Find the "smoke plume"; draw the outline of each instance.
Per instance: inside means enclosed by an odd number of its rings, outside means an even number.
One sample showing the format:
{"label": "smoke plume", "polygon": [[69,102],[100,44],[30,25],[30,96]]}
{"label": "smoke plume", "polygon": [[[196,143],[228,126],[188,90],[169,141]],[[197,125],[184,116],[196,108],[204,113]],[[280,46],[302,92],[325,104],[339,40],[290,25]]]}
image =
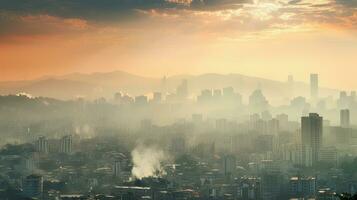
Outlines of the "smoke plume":
{"label": "smoke plume", "polygon": [[163,150],[156,148],[158,147],[150,146],[139,145],[131,152],[133,164],[132,175],[134,178],[141,179],[147,177],[158,177],[166,173],[162,166],[161,163],[167,160],[168,156],[165,154]]}

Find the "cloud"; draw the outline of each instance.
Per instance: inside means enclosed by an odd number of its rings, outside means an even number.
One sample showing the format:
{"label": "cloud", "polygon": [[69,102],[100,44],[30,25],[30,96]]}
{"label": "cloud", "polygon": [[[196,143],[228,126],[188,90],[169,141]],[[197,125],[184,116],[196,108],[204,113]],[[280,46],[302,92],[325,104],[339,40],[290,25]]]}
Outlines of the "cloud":
{"label": "cloud", "polygon": [[[305,31],[315,27],[341,27],[345,29],[356,29],[356,0],[143,0],[34,0],[30,1],[16,0],[1,0],[0,5],[0,35],[8,34],[23,35],[46,35],[67,33],[79,33],[90,30],[99,31],[103,29],[107,30],[111,29],[115,32],[119,31],[132,35],[132,31],[140,32],[155,29],[160,25],[160,30],[173,32],[169,29],[174,29],[178,33],[187,34],[202,33],[220,38],[233,37],[249,34],[254,36],[258,33],[269,33]],[[174,28],[169,24],[175,24]]]}
{"label": "cloud", "polygon": [[37,15],[33,15],[29,14],[25,15],[17,15],[12,12],[0,12],[0,27],[2,27],[0,30],[0,37],[14,37],[31,36],[56,35],[66,33],[83,32],[90,29],[90,25],[86,20],[75,18],[62,18],[43,14]]}
{"label": "cloud", "polygon": [[55,16],[65,18],[79,18],[89,20],[120,20],[128,17],[133,14],[133,10],[138,9],[170,8],[184,6],[184,1],[152,0],[104,0],[106,1],[100,0],[33,0],[29,1],[17,0],[0,0],[0,6],[3,10],[15,12],[20,15],[29,14],[38,15],[38,14]]}
{"label": "cloud", "polygon": [[190,5],[191,10],[192,9],[203,10],[216,10],[235,9],[240,8],[244,5],[243,4],[253,3],[253,0],[193,0]]}
{"label": "cloud", "polygon": [[356,8],[357,6],[357,0],[336,0],[336,3],[346,6],[350,8]]}
{"label": "cloud", "polygon": [[135,21],[139,16],[137,10],[140,9],[146,10],[153,9],[172,9],[176,8],[187,7],[190,3],[183,0],[103,0],[33,0],[29,1],[17,0],[0,0],[0,35],[14,34],[17,35],[23,35],[60,34],[66,32],[77,32],[86,29],[91,25],[96,26],[105,26],[110,23],[117,23],[126,22],[134,19]]}
{"label": "cloud", "polygon": [[[357,12],[355,9],[336,3],[335,0],[254,0],[253,2],[228,0],[229,1],[203,1],[197,0],[201,5],[195,9],[194,0],[191,4],[191,9],[171,10],[155,9],[154,11],[146,12],[147,15],[158,18],[166,18],[166,20],[176,20],[176,22],[185,22],[189,19],[189,23],[195,23],[197,27],[201,27],[206,33],[210,32],[218,35],[228,33],[235,37],[242,34],[252,34],[256,35],[257,32],[271,33],[283,32],[309,31],[316,29],[331,27],[338,27],[342,29],[356,29],[355,17]],[[204,9],[208,5],[216,9]]]}

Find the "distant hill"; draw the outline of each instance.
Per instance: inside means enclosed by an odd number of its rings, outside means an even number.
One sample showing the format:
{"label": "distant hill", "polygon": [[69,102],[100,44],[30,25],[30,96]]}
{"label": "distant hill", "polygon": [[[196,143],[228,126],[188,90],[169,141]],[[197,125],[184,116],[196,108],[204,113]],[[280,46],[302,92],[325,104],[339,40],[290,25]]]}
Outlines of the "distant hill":
{"label": "distant hill", "polygon": [[[34,80],[24,81],[0,82],[0,94],[14,94],[22,92],[28,93],[34,96],[43,96],[61,99],[72,99],[79,96],[91,99],[101,97],[111,98],[115,92],[122,91],[134,95],[147,94],[153,91],[175,92],[176,88],[184,78],[188,81],[189,91],[193,96],[197,95],[203,89],[220,89],[226,87],[232,86],[236,91],[242,94],[246,97],[255,89],[260,88],[268,98],[280,101],[289,97],[302,95],[309,96],[309,85],[301,82],[295,82],[293,86],[287,82],[283,82],[261,78],[247,76],[239,74],[217,74],[187,75],[179,75],[166,78],[166,82],[159,78],[152,78],[140,76],[121,71],[115,71],[113,72],[85,74],[79,73],[75,73],[62,76],[49,76]],[[330,89],[323,88],[319,91],[321,95],[336,95],[338,91]]]}
{"label": "distant hill", "polygon": [[34,96],[43,96],[61,99],[72,99],[78,97],[85,97],[91,99],[101,97],[112,97],[115,92],[124,91],[134,95],[145,94],[157,86],[160,81],[161,80],[133,75],[122,71],[114,71],[116,72],[86,74],[76,73],[60,76],[50,76],[42,77],[36,80],[24,81],[0,82],[0,94],[4,95],[7,94],[28,93]]}

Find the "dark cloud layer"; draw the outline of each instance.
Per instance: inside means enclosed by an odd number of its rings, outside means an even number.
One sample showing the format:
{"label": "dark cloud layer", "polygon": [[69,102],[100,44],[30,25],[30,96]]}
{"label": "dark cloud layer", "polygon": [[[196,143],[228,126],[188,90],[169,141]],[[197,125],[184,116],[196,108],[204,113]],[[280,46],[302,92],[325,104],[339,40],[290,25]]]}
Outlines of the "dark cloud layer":
{"label": "dark cloud layer", "polygon": [[189,9],[217,9],[234,8],[243,3],[253,2],[250,0],[33,0],[29,1],[25,0],[0,0],[0,10],[4,10],[14,12],[20,14],[44,14],[68,18],[79,18],[91,20],[117,20],[123,18],[131,17],[131,15],[135,13],[134,10],[139,9],[143,10],[150,9],[178,9],[182,8]]}
{"label": "dark cloud layer", "polygon": [[337,3],[350,7],[352,7],[357,8],[357,0],[336,0]]}
{"label": "dark cloud layer", "polygon": [[[54,19],[50,19],[50,23],[42,24],[33,20],[29,22],[23,19],[23,17],[30,16],[50,16],[63,19],[79,19],[87,21],[90,23],[102,23],[104,24],[114,22],[116,23],[126,21],[134,20],[144,16],[139,14],[138,10],[178,10],[182,9],[193,10],[217,10],[230,8],[234,9],[244,3],[251,2],[251,0],[30,0],[0,0],[0,35],[12,34],[19,35],[25,35],[42,34],[55,33],[59,30],[59,25],[52,26],[51,24],[55,24],[60,23],[57,21],[53,22]],[[47,25],[46,29],[41,28]]]}
{"label": "dark cloud layer", "polygon": [[[18,15],[40,15],[38,14],[55,16],[65,18],[78,18],[88,20],[101,22],[102,21],[111,21],[126,20],[137,16],[135,10],[164,9],[182,9],[180,8],[195,10],[219,10],[240,8],[244,4],[249,3],[253,3],[253,0],[30,0],[32,1],[24,0],[0,0],[0,12],[4,11],[16,13]],[[347,7],[357,7],[357,0],[335,0],[336,3]],[[302,2],[302,0],[291,0],[288,4],[298,4]]]}
{"label": "dark cloud layer", "polygon": [[[151,16],[159,16],[154,20],[161,19],[155,23],[170,24],[178,23],[178,19],[186,24],[197,22],[189,27],[194,28],[200,27],[207,32],[220,32],[222,27],[228,31],[248,31],[260,31],[271,27],[281,29],[285,27],[297,26],[311,23],[340,24],[346,24],[351,27],[355,27],[357,0],[328,0],[315,2],[315,0],[0,0],[0,35],[33,35],[67,33],[72,31],[76,32],[81,31],[93,25],[93,27],[112,26],[123,28],[128,24],[119,24],[122,22],[132,22],[136,23],[138,19],[150,19],[141,24],[153,22]],[[173,21],[168,21],[167,16],[173,16]]]}
{"label": "dark cloud layer", "polygon": [[[181,8],[197,10],[217,10],[241,7],[242,4],[247,3],[252,3],[254,0],[30,0],[32,1],[24,0],[0,0],[0,11],[6,11],[13,12],[19,15],[33,15],[42,14],[67,18],[79,18],[87,20],[95,20],[99,21],[106,20],[116,20],[126,19],[135,16],[135,10],[162,9],[179,9]],[[343,5],[347,7],[357,7],[357,0],[335,0],[337,4]],[[288,3],[295,4],[300,3],[302,0],[292,0]]]}
{"label": "dark cloud layer", "polygon": [[176,3],[172,3],[161,0],[33,0],[29,1],[23,0],[0,0],[0,8],[3,10],[10,11],[21,15],[34,14],[32,15],[41,14],[56,16],[66,18],[79,18],[91,20],[108,20],[118,16],[123,17],[128,16],[133,9],[146,9],[164,7],[172,7],[177,6]]}
{"label": "dark cloud layer", "polygon": [[[176,8],[183,6],[179,3],[162,0],[29,0],[0,0],[0,35],[33,35],[50,34],[65,31],[70,31],[74,27],[70,27],[73,23],[68,23],[64,20],[82,19],[81,20],[97,23],[118,22],[136,18],[137,16],[135,10],[141,9]],[[35,18],[26,18],[30,16]]]}
{"label": "dark cloud layer", "polygon": [[191,10],[192,9],[205,10],[215,10],[228,9],[232,9],[243,6],[242,5],[242,4],[247,3],[253,3],[253,1],[251,0],[193,0],[190,5]]}

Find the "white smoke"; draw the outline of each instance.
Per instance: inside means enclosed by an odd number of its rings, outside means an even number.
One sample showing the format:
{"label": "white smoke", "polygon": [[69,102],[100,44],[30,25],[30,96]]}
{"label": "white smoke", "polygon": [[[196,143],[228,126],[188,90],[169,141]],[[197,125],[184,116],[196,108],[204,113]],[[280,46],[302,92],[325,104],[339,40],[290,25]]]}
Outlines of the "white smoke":
{"label": "white smoke", "polygon": [[163,150],[156,148],[158,147],[150,146],[145,146],[141,144],[140,143],[131,153],[133,164],[132,175],[134,178],[141,179],[147,177],[159,177],[165,174],[166,173],[161,164],[165,161],[168,160],[168,157]]}

